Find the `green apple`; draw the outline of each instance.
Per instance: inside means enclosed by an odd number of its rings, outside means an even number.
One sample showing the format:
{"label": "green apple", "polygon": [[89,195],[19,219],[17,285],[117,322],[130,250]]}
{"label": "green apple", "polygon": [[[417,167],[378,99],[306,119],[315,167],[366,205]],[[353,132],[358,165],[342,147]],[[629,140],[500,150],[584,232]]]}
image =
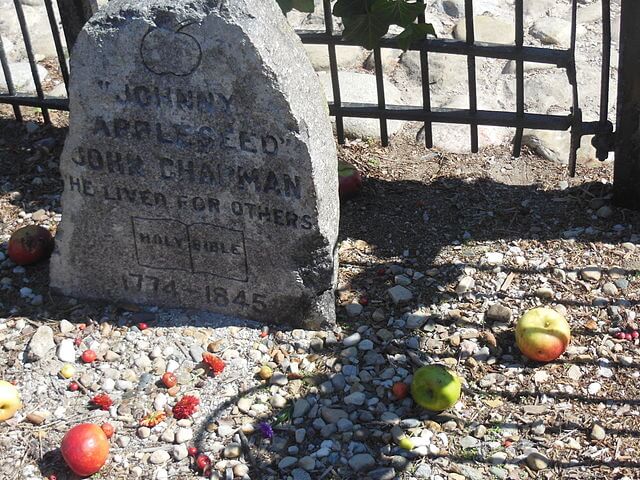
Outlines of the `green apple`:
{"label": "green apple", "polygon": [[461,392],[461,383],[459,377],[454,373],[443,366],[439,365],[429,365],[420,368],[414,372],[413,379],[411,386],[411,393],[414,401],[424,408],[434,412],[438,412],[446,410],[453,406],[459,399]]}
{"label": "green apple", "polygon": [[532,360],[543,362],[549,362],[559,357],[566,349],[570,341],[571,334],[570,327],[566,319],[554,309],[543,307],[539,307],[527,311],[519,320],[516,326],[515,336],[517,344],[523,355]]}
{"label": "green apple", "polygon": [[22,406],[18,390],[15,386],[8,382],[0,380],[0,422],[5,421],[14,416],[14,415]]}

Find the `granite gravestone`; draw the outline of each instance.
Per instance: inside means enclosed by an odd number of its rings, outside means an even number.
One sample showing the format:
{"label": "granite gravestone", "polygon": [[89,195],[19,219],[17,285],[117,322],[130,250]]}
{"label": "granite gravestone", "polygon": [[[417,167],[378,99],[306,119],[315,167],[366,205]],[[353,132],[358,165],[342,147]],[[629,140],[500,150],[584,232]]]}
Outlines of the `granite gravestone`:
{"label": "granite gravestone", "polygon": [[334,290],[337,270],[336,245],[339,215],[336,153],[323,92],[298,39],[273,0],[114,0],[89,21],[80,35],[71,57],[70,129],[60,165],[65,188],[62,199],[63,217],[51,263],[51,285],[63,294],[87,298],[209,310],[239,317],[317,328],[335,321]]}

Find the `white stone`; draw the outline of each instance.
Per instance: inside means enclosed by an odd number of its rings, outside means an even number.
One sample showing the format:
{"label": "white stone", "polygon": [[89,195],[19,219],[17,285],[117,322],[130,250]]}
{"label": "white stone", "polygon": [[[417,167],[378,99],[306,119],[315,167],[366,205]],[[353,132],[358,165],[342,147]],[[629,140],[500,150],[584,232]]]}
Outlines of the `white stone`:
{"label": "white stone", "polygon": [[64,338],[58,345],[58,349],[57,356],[58,354],[58,359],[66,363],[72,363],[76,361],[76,348],[74,344],[73,345],[73,340],[69,338]]}
{"label": "white stone", "polygon": [[65,319],[61,320],[59,325],[61,333],[66,334],[73,332],[75,330],[75,326],[72,323]]}
{"label": "white stone", "polygon": [[176,461],[180,461],[188,457],[188,450],[186,445],[182,444],[178,444],[173,447],[172,451],[172,455],[173,457]]}
{"label": "white stone", "polygon": [[342,343],[344,347],[350,347],[358,344],[361,340],[361,335],[357,332],[353,334],[344,338]]}
{"label": "white stone", "polygon": [[157,450],[153,452],[149,458],[149,462],[157,465],[166,463],[170,458],[170,456],[168,452],[164,450]]}
{"label": "white stone", "polygon": [[179,428],[176,433],[175,436],[175,443],[180,444],[186,443],[186,442],[190,441],[193,437],[193,430],[190,428]]}

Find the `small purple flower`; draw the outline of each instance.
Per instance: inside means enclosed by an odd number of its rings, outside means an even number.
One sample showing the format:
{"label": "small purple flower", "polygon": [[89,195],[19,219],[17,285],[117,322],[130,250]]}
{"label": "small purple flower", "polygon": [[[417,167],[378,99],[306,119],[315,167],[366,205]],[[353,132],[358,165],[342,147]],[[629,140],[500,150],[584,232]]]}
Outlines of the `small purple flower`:
{"label": "small purple flower", "polygon": [[261,422],[258,426],[263,436],[263,438],[272,439],[274,435],[273,429],[271,425],[270,424],[265,422]]}

